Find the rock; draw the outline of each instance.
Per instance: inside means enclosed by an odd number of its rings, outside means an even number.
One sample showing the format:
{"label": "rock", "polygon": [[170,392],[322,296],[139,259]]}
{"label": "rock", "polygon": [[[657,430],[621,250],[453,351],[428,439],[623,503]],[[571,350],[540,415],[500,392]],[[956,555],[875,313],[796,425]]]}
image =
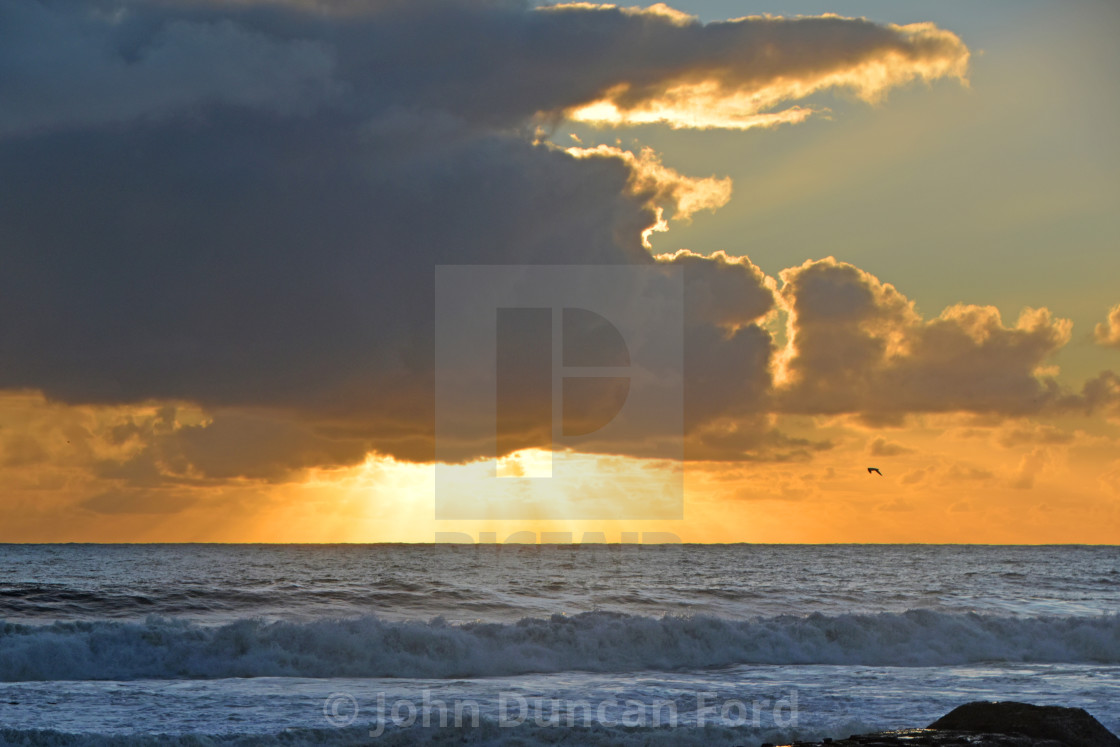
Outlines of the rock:
{"label": "rock", "polygon": [[793,743],[790,747],[863,747],[1120,747],[1120,740],[1083,709],[1052,706],[1038,706],[1014,702],[975,702],[958,707],[925,729],[909,729],[849,736],[845,739]]}
{"label": "rock", "polygon": [[1120,740],[1083,709],[1052,706],[1039,706],[1014,702],[974,702],[960,706],[930,725],[929,729],[1002,734],[1016,734],[1040,740],[1053,740],[1069,747],[1120,747]]}

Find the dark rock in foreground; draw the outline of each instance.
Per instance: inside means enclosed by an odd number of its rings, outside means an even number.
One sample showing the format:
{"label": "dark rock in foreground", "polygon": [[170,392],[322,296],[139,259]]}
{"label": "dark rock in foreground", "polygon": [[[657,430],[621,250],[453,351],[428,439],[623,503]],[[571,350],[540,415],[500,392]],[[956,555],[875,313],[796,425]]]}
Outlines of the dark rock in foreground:
{"label": "dark rock in foreground", "polygon": [[1015,734],[1046,740],[1052,740],[1071,747],[1120,747],[1120,740],[1083,709],[1052,706],[1037,706],[1013,702],[974,702],[959,707],[929,726],[930,729],[988,733]]}
{"label": "dark rock in foreground", "polygon": [[977,747],[1120,747],[1120,740],[1083,709],[1052,706],[1038,706],[1014,702],[974,702],[958,707],[926,728],[853,735],[847,739],[794,743],[794,747],[947,747],[954,746]]}

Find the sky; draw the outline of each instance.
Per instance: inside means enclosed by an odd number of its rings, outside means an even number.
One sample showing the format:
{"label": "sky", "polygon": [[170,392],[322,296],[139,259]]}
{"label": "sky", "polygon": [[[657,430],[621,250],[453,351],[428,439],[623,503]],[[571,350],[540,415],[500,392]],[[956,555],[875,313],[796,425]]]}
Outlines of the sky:
{"label": "sky", "polygon": [[[278,542],[579,541],[1115,543],[1120,540],[1120,150],[1117,140],[1120,7],[1109,1],[676,2],[645,7],[451,0],[42,1],[0,1],[0,542]],[[541,372],[522,354],[570,317],[507,316],[517,345],[496,350],[511,393],[495,415],[476,398],[439,399],[439,385],[466,386],[495,349],[468,338],[457,366],[440,366],[440,330],[467,317],[437,311],[449,297],[504,298],[494,275],[463,273],[438,286],[439,267],[568,268],[662,345],[677,339],[676,368],[642,363],[651,346],[629,337],[628,385],[573,391],[599,410],[655,403],[562,448],[531,403]],[[437,499],[449,484],[487,494],[544,489],[537,511],[513,518],[482,508],[448,517]],[[641,286],[618,278],[675,279],[681,294],[675,319],[650,312]],[[652,515],[635,479],[677,508]],[[541,467],[579,473],[571,483],[531,476]],[[654,416],[658,402],[680,402],[674,417]]]}

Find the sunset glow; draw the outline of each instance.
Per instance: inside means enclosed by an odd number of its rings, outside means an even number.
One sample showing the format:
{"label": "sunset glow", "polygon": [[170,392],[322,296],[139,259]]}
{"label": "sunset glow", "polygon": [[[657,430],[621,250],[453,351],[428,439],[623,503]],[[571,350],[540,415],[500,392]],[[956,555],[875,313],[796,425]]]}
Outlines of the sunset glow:
{"label": "sunset glow", "polygon": [[[644,534],[689,542],[1111,543],[1120,536],[1120,213],[1120,152],[1115,141],[1115,7],[1086,1],[1082,14],[1039,2],[955,8],[883,3],[764,3],[738,18],[714,0],[629,8],[589,3],[374,9],[265,1],[224,8],[199,1],[198,16],[158,3],[130,5],[116,14],[43,3],[8,11],[23,40],[0,59],[14,81],[0,110],[0,253],[0,542],[428,542],[441,538],[627,542]],[[680,280],[684,340],[677,370],[630,361],[565,363],[561,342],[540,348],[568,379],[674,384],[683,394],[677,431],[630,412],[626,433],[563,446],[532,411],[509,426],[509,449],[487,436],[452,439],[439,474],[471,488],[477,516],[441,520],[436,505],[437,267],[642,267]],[[625,482],[636,475],[683,479],[683,518],[639,516],[666,497]],[[510,406],[560,413],[560,384],[541,396],[533,372],[516,369]],[[541,515],[499,519],[502,496],[532,493]],[[457,33],[464,24],[491,40],[463,65]],[[486,346],[463,345],[478,355],[454,374],[482,378],[495,357]],[[584,380],[587,407],[610,409],[610,392]],[[35,50],[39,37],[69,50],[47,66]],[[556,335],[569,304],[541,300]],[[664,457],[671,440],[683,443],[683,463]],[[469,430],[479,423],[453,411],[447,421]],[[610,342],[592,325],[589,351]],[[640,320],[644,295],[622,304]],[[574,483],[546,482],[567,469]],[[636,357],[646,342],[623,340]]]}

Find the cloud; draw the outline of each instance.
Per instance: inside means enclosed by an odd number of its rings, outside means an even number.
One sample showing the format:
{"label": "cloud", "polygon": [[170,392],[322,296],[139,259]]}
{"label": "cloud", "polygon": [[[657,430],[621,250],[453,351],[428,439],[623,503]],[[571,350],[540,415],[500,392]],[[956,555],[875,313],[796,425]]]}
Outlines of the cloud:
{"label": "cloud", "polygon": [[1065,402],[1070,408],[1083,410],[1087,415],[1099,410],[1112,415],[1120,414],[1120,376],[1111,370],[1106,370],[1089,380],[1084,384],[1080,395],[1066,398]]}
{"label": "cloud", "polygon": [[1030,422],[1016,423],[1016,424],[1001,431],[998,435],[998,443],[1005,448],[1012,448],[1025,445],[1064,445],[1073,443],[1076,439],[1076,434],[1051,425]]}
{"label": "cloud", "polygon": [[42,463],[47,461],[48,453],[38,440],[24,433],[15,433],[4,438],[0,450],[0,464],[7,468],[20,467]]}
{"label": "cloud", "polygon": [[163,491],[125,490],[103,492],[82,501],[78,506],[94,513],[111,515],[124,514],[173,514],[182,511],[195,503],[196,497],[184,494],[176,494]]}
{"label": "cloud", "polygon": [[1012,487],[1019,490],[1029,490],[1034,488],[1036,479],[1040,472],[1045,471],[1052,460],[1052,455],[1049,450],[1043,447],[1038,447],[1023,455],[1011,483]]}
{"label": "cloud", "polygon": [[132,418],[104,434],[110,439],[126,436],[131,446],[126,457],[100,460],[96,466],[99,476],[133,485],[203,485],[235,478],[280,482],[296,479],[302,469],[339,467],[360,462],[372,448],[369,441],[343,434],[334,437],[284,414],[219,412],[196,424],[177,423],[175,408],[163,408],[156,418],[138,422]]}
{"label": "cloud", "polygon": [[761,469],[756,465],[740,474],[733,474],[733,479],[727,481],[727,486],[717,485],[713,492],[723,500],[733,503],[774,502],[799,502],[816,500],[821,496],[823,484],[833,476],[828,473],[816,472],[799,463],[791,468],[785,465],[770,465]]}
{"label": "cloud", "polygon": [[1120,303],[1109,311],[1107,322],[1098,323],[1094,329],[1094,339],[1098,345],[1120,349]]}
{"label": "cloud", "polygon": [[[54,4],[5,0],[0,6],[0,92],[9,104],[0,115],[0,135],[204,114],[218,107],[302,116],[329,111],[335,118],[376,119],[395,109],[446,113],[480,126],[511,127],[537,116],[549,119],[609,105],[624,118],[651,118],[678,126],[731,126],[802,119],[810,110],[764,111],[783,101],[799,99],[824,88],[845,88],[870,101],[911,80],[965,75],[969,51],[956,36],[926,23],[901,27],[835,17],[787,19],[753,18],[704,25],[662,4],[643,10],[581,3],[532,9],[513,1],[404,3],[182,2],[78,3]],[[720,111],[725,122],[696,118],[703,110]]]}
{"label": "cloud", "polygon": [[1113,495],[1120,496],[1120,460],[1116,460],[1107,465],[1106,471],[1099,477],[1099,483],[1102,488]]}
{"label": "cloud", "polygon": [[287,114],[306,113],[324,101],[342,95],[345,89],[333,79],[335,59],[333,50],[321,40],[285,39],[250,28],[228,18],[195,18],[191,13],[154,20],[152,11],[128,4],[114,8],[97,4],[53,4],[37,2],[0,2],[0,94],[6,103],[0,114],[0,137],[52,128],[117,124],[133,120],[170,117],[203,106],[222,105]]}
{"label": "cloud", "polygon": [[729,331],[764,320],[775,308],[774,282],[745,256],[732,256],[721,250],[709,255],[703,255],[684,249],[674,253],[657,255],[657,261],[668,265],[682,268],[685,272],[686,322],[690,327],[706,325]]}
{"label": "cloud", "polygon": [[985,481],[993,479],[996,476],[990,471],[981,467],[965,462],[956,462],[949,467],[945,474],[945,478],[950,481]]}
{"label": "cloud", "polygon": [[898,443],[888,441],[882,437],[877,437],[869,444],[868,451],[870,455],[877,456],[897,456],[914,452],[915,450]]}
{"label": "cloud", "polygon": [[913,470],[904,474],[901,479],[901,482],[906,485],[916,485],[925,482],[927,478],[928,470],[924,468],[922,469]]}
{"label": "cloud", "polygon": [[760,16],[704,25],[686,17],[667,18],[657,11],[638,12],[581,4],[552,7],[547,12],[558,15],[576,14],[608,16],[612,25],[620,28],[618,55],[638,58],[656,46],[664,50],[661,64],[642,75],[632,75],[605,88],[597,100],[571,108],[567,114],[574,120],[608,125],[664,123],[676,128],[713,128],[746,129],[801,122],[816,112],[813,108],[797,106],[774,110],[786,102],[803,99],[825,89],[844,89],[867,101],[879,101],[889,89],[914,81],[950,77],[965,80],[970,52],[957,36],[928,23],[901,26],[830,16],[792,19]]}
{"label": "cloud", "polygon": [[[350,411],[379,415],[386,437],[404,443],[430,395],[432,284],[434,266],[444,263],[626,263],[650,261],[641,245],[640,232],[656,222],[651,210],[625,188],[631,174],[619,159],[580,160],[508,135],[446,139],[434,136],[414,120],[412,131],[371,134],[325,122],[266,121],[230,115],[212,123],[168,122],[127,131],[47,134],[29,141],[0,143],[0,165],[9,177],[0,188],[1,233],[8,270],[0,280],[2,386],[38,388],[70,402],[133,402],[156,398],[182,398],[210,407],[246,405],[293,408],[344,421]],[[54,173],[67,172],[67,185],[60,192]]]}
{"label": "cloud", "polygon": [[850,412],[882,416],[919,412],[966,412],[1023,415],[1084,398],[1068,398],[1052,375],[1041,372],[1044,362],[1070,339],[1071,323],[1054,317],[1045,309],[1025,309],[1013,326],[1005,326],[996,308],[955,304],[930,321],[922,319],[911,302],[889,284],[856,267],[830,258],[783,271],[781,296],[789,311],[789,343],[778,359],[780,385],[776,391],[782,410],[820,414]]}
{"label": "cloud", "polygon": [[[716,441],[728,445],[740,437],[748,421],[758,424],[754,417],[765,409],[771,385],[771,363],[774,347],[771,335],[762,325],[775,309],[774,282],[746,257],[734,257],[721,252],[706,256],[683,250],[670,255],[661,255],[656,258],[663,265],[680,268],[684,275],[685,316],[684,335],[684,411],[686,432],[697,436],[704,445],[697,450],[707,453]],[[743,422],[730,426],[725,422],[706,436],[698,435],[705,427],[728,417],[746,418]],[[751,437],[765,441],[772,428],[766,424]],[[728,428],[738,434],[729,440]]]}
{"label": "cloud", "polygon": [[690,431],[685,443],[685,457],[692,460],[715,461],[735,461],[800,462],[809,461],[815,453],[830,450],[833,446],[832,442],[791,436],[782,432],[771,417],[756,416],[709,420],[693,427]]}
{"label": "cloud", "polygon": [[[6,259],[0,283],[0,388],[41,391],[53,401],[97,408],[174,408],[104,426],[83,420],[90,452],[77,461],[103,479],[138,486],[244,479],[279,482],[311,466],[357,463],[369,450],[416,462],[433,458],[433,269],[440,264],[664,265],[682,268],[685,280],[685,422],[687,453],[696,458],[802,460],[831,444],[782,433],[770,414],[853,412],[883,422],[915,411],[1033,412],[1066,396],[1070,406],[1112,401],[1112,379],[1101,379],[1082,395],[1069,395],[1037,367],[1068,338],[1068,325],[1039,310],[1006,327],[991,308],[957,306],[926,322],[899,291],[857,268],[828,260],[785,271],[783,290],[745,257],[684,251],[653,258],[648,233],[729,203],[733,185],[720,175],[693,177],[666,166],[652,150],[604,146],[563,150],[540,139],[538,127],[604,101],[628,118],[652,114],[674,126],[714,124],[686,119],[685,108],[705,107],[739,127],[753,117],[802,117],[812,110],[789,105],[825,89],[847,90],[870,102],[908,81],[964,76],[969,52],[955,35],[929,25],[893,26],[842,18],[750,18],[705,25],[664,5],[643,10],[586,5],[534,9],[517,2],[350,3],[244,2],[17,3],[0,2],[0,127],[0,239]],[[7,445],[7,458],[29,464],[57,448],[38,436]],[[790,324],[784,349],[771,334],[784,310]],[[640,450],[640,444],[597,444],[600,450]],[[182,421],[186,407],[204,415]]]}
{"label": "cloud", "polygon": [[36,490],[47,472],[65,475],[71,494],[87,494],[91,485],[111,484],[113,496],[142,489],[148,495],[180,488],[221,486],[231,480],[247,479],[264,483],[296,482],[314,468],[337,468],[361,462],[372,448],[369,440],[344,432],[332,432],[320,422],[306,423],[284,411],[222,410],[207,412],[187,403],[152,402],[129,405],[90,405],[68,406],[46,400],[38,393],[0,393],[0,463],[4,468],[2,488],[23,487]]}
{"label": "cloud", "polygon": [[732,183],[730,178],[691,178],[663,165],[655,152],[649,148],[643,148],[638,155],[612,146],[600,145],[593,148],[572,147],[565,151],[578,159],[600,158],[621,160],[629,168],[630,176],[627,186],[628,191],[645,202],[655,213],[657,221],[642,232],[642,245],[647,249],[653,249],[648,238],[652,233],[668,231],[668,224],[665,218],[665,205],[671,206],[672,218],[683,221],[689,221],[693,214],[701,210],[716,211],[731,199]]}

